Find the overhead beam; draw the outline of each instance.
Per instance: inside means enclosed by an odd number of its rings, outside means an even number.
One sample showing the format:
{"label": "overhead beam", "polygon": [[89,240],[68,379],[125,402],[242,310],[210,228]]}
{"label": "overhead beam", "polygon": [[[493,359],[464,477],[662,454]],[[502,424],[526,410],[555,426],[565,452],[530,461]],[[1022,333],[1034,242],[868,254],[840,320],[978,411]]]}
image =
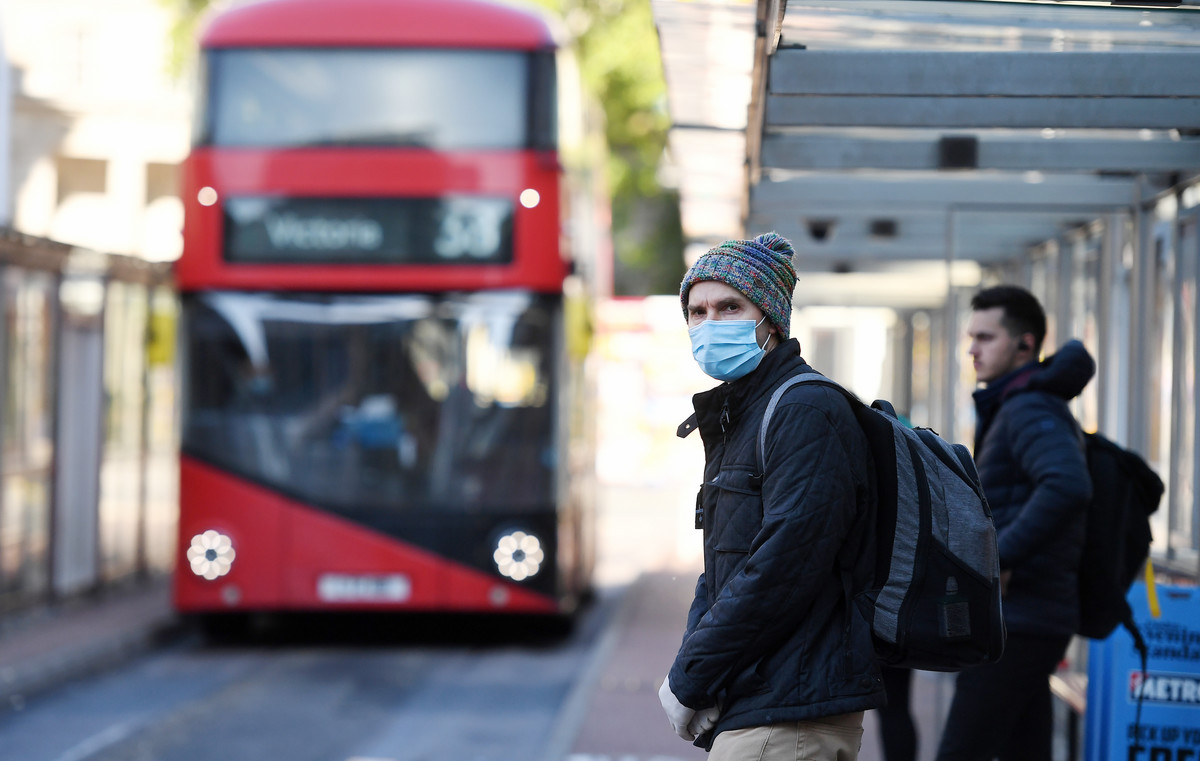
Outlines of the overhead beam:
{"label": "overhead beam", "polygon": [[[798,209],[790,211],[753,211],[747,221],[758,232],[774,229],[774,225],[784,225],[801,231],[799,237],[818,246],[851,236],[856,241],[869,241],[886,246],[900,241],[915,240],[924,244],[931,240],[944,240],[952,211],[894,211],[882,210],[871,212],[860,210],[831,213],[818,209]],[[991,214],[973,213],[958,225],[955,239],[1044,241],[1069,225],[1086,223],[1088,214],[1036,215]]]}
{"label": "overhead beam", "polygon": [[[914,273],[886,273],[855,271],[851,273],[803,272],[798,281],[793,303],[798,308],[821,306],[843,307],[880,307],[896,309],[935,309],[944,304],[952,278],[943,268],[928,267]],[[978,283],[980,276],[977,268],[952,277],[957,282]],[[954,264],[969,264],[963,261]]]}
{"label": "overhead beam", "polygon": [[766,114],[766,127],[847,125],[908,127],[1193,129],[1200,127],[1200,52],[1034,52],[821,50],[780,48],[770,60]]}
{"label": "overhead beam", "polygon": [[769,91],[776,95],[811,95],[937,97],[985,97],[1012,98],[1021,96],[1063,98],[1179,98],[1200,97],[1200,52],[1174,51],[1041,52],[1037,51],[815,50],[781,47],[770,60]]}
{"label": "overhead beam", "polygon": [[[1132,134],[1129,138],[1044,138],[1039,135],[1002,135],[974,134],[962,136],[975,139],[977,148],[975,169],[1008,171],[1111,172],[1153,173],[1200,169],[1200,138],[1142,140]],[[942,164],[939,137],[910,137],[906,135],[891,137],[870,137],[847,135],[843,133],[805,134],[769,133],[762,138],[761,162],[765,169],[811,170],[816,169],[938,170]]]}
{"label": "overhead beam", "polygon": [[749,205],[751,210],[768,208],[795,209],[798,204],[831,207],[870,207],[882,209],[959,206],[1011,206],[1034,210],[1040,208],[1111,208],[1131,205],[1137,196],[1137,184],[1132,178],[1118,177],[1112,178],[1081,175],[971,173],[959,175],[891,172],[869,173],[806,172],[774,179],[765,179],[750,188]]}
{"label": "overhead beam", "polygon": [[[873,260],[896,261],[942,260],[948,257],[947,245],[948,215],[934,213],[869,216],[846,214],[831,216],[784,213],[754,212],[747,220],[748,234],[771,230],[790,239],[797,256],[797,268],[814,267],[825,269],[833,265],[856,264]],[[1078,220],[1069,218],[1059,219],[996,215],[991,218],[974,218],[955,225],[952,237],[954,259],[993,261],[1021,255],[1031,247],[1055,237]],[[877,225],[884,222],[894,224],[892,237],[877,234]]]}
{"label": "overhead beam", "polygon": [[[944,241],[931,242],[927,245],[917,241],[905,241],[889,244],[872,241],[839,240],[822,245],[808,243],[802,240],[794,245],[795,255],[794,260],[796,271],[852,271],[859,265],[886,262],[940,261],[950,258]],[[956,246],[953,255],[955,259],[986,264],[1007,261],[1026,255],[1029,247],[1013,243],[997,242],[988,243],[980,242],[969,246]],[[782,225],[772,227],[778,234],[791,238],[788,234],[798,232]]]}
{"label": "overhead beam", "polygon": [[[941,47],[957,46],[979,48],[981,43],[1032,50],[1046,50],[1056,42],[1063,49],[1090,50],[1099,40],[1117,47],[1138,48],[1194,45],[1200,30],[1200,15],[1193,10],[1109,8],[1094,2],[1076,5],[1018,2],[999,3],[974,0],[857,0],[835,4],[825,0],[788,0],[783,36],[785,42],[798,41],[815,48],[849,47],[858,42],[863,47],[882,47],[898,38],[936,41]],[[1196,5],[1195,0],[1188,0],[1184,5]],[[1144,20],[1153,22],[1148,26],[1138,23]]]}
{"label": "overhead beam", "polygon": [[[924,261],[941,261],[950,258],[944,242],[937,242],[927,246],[913,241],[891,245],[869,242],[840,241],[823,246],[802,243],[795,246],[794,264],[797,271],[820,271],[824,272],[855,271],[859,264],[867,265],[882,262],[898,263]],[[987,265],[1026,257],[1030,247],[1002,242],[980,243],[954,248],[953,259],[976,262]],[[781,235],[787,237],[789,232],[787,227],[772,228]]]}
{"label": "overhead beam", "polygon": [[784,96],[772,94],[766,100],[766,122],[768,127],[845,126],[968,128],[1081,128],[1126,129],[1196,129],[1200,124],[1200,99],[1160,98],[1121,98],[953,97],[857,96]]}

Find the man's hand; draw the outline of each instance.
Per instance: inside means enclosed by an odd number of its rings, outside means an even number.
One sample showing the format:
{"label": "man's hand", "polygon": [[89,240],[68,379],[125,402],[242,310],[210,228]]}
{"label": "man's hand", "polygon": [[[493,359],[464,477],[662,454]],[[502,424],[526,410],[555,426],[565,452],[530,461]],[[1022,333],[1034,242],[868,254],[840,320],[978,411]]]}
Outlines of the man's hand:
{"label": "man's hand", "polygon": [[1006,596],[1008,588],[1012,575],[1012,569],[1006,569],[1000,571],[999,579],[1002,598]]}
{"label": "man's hand", "polygon": [[[679,737],[688,741],[693,741],[697,734],[690,725],[696,715],[696,711],[681,704],[669,686],[669,677],[664,679],[659,691],[660,702],[666,713],[672,728]],[[715,725],[715,715],[712,720]]]}
{"label": "man's hand", "polygon": [[708,708],[696,711],[688,726],[688,731],[696,737],[706,734],[714,728],[721,711],[718,706],[713,706]]}

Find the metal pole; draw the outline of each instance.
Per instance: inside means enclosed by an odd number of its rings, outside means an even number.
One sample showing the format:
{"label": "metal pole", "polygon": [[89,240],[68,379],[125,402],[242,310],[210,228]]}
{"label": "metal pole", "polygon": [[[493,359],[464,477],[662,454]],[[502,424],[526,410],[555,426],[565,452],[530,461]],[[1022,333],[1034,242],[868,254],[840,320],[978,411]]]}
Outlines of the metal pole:
{"label": "metal pole", "polygon": [[955,257],[955,209],[949,209],[946,216],[946,238],[945,242],[946,262],[946,295],[944,313],[943,340],[946,354],[944,364],[945,372],[941,430],[948,439],[957,440],[955,420],[956,402],[960,390],[958,386],[958,366],[959,358],[956,350],[959,327],[957,323],[958,315],[957,293],[954,285],[953,268]]}

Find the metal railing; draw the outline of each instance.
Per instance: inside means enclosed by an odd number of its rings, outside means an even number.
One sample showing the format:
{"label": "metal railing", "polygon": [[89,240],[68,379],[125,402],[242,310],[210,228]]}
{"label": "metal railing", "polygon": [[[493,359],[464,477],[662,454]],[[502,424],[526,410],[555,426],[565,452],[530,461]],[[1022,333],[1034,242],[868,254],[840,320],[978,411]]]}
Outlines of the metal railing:
{"label": "metal railing", "polygon": [[0,228],[0,611],[24,608],[168,573],[171,569],[177,508],[175,453],[177,435],[173,351],[176,306],[169,265],[90,251]]}

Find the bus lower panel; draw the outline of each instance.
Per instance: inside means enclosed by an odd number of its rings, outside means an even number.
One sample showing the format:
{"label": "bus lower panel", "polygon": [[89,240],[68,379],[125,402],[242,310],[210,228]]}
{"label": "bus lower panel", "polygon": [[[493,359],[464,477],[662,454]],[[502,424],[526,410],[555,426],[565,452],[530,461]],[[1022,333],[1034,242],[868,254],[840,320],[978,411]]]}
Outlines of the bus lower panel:
{"label": "bus lower panel", "polygon": [[[470,567],[427,550],[297,502],[186,457],[181,464],[181,503],[179,556],[174,585],[174,604],[182,612],[258,610],[401,610],[552,613],[561,611],[558,597],[530,590],[527,585]],[[455,538],[462,543],[472,542],[494,547],[492,534],[479,533]],[[558,570],[544,561],[533,576],[554,579]],[[556,537],[549,533],[540,540],[552,544]]]}

